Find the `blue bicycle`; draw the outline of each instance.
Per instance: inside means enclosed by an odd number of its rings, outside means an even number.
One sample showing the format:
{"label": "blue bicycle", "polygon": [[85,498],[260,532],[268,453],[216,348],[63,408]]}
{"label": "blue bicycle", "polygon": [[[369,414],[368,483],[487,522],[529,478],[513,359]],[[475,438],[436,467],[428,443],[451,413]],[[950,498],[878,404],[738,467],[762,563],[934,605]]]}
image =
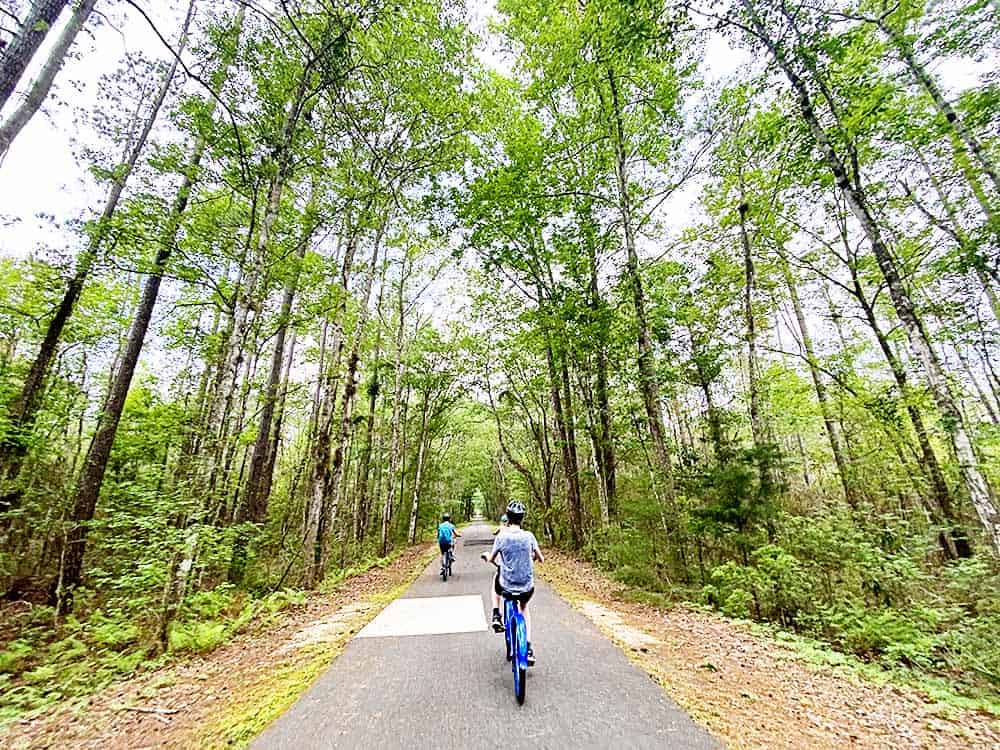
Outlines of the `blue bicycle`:
{"label": "blue bicycle", "polygon": [[515,697],[519,705],[523,705],[525,699],[528,663],[528,640],[525,620],[516,600],[519,595],[501,588],[501,596],[504,601],[504,615],[506,658],[512,667]]}
{"label": "blue bicycle", "polygon": [[441,578],[446,582],[449,576],[452,575],[452,564],[454,560],[453,552],[451,547],[449,547],[444,556],[444,562],[441,568]]}

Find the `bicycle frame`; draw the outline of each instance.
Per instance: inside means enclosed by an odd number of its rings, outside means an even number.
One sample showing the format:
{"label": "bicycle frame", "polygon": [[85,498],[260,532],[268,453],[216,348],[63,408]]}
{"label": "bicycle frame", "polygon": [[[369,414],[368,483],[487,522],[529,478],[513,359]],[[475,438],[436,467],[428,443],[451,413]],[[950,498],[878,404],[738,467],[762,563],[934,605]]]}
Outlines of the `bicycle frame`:
{"label": "bicycle frame", "polygon": [[[524,703],[525,696],[527,671],[528,667],[527,652],[528,644],[526,622],[516,600],[505,592],[500,595],[504,601],[504,618],[506,657],[511,664],[513,675],[515,697],[519,705]],[[499,569],[497,562],[489,561],[493,565]]]}
{"label": "bicycle frame", "polygon": [[514,682],[515,696],[519,703],[524,703],[525,687],[523,683],[526,678],[528,665],[527,658],[527,636],[525,620],[515,599],[504,596],[505,616],[505,638],[507,650],[507,657],[511,664]]}
{"label": "bicycle frame", "polygon": [[442,566],[441,575],[443,580],[447,581],[447,578],[452,575],[451,567],[454,559],[453,546],[447,550],[444,556],[444,562]]}

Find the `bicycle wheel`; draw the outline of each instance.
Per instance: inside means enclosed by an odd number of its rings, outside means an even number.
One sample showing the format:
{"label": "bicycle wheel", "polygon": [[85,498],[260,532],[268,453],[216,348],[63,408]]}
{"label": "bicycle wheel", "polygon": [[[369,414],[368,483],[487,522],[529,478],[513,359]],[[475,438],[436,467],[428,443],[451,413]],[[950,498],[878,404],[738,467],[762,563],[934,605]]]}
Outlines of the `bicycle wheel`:
{"label": "bicycle wheel", "polygon": [[508,662],[512,661],[512,656],[513,652],[512,645],[512,636],[514,607],[512,607],[509,599],[505,603],[505,614],[504,619],[506,654],[506,659]]}
{"label": "bicycle wheel", "polygon": [[525,699],[527,675],[527,645],[526,624],[522,615],[518,612],[515,617],[513,630],[514,652],[514,657],[512,661],[515,695],[518,704],[523,704]]}

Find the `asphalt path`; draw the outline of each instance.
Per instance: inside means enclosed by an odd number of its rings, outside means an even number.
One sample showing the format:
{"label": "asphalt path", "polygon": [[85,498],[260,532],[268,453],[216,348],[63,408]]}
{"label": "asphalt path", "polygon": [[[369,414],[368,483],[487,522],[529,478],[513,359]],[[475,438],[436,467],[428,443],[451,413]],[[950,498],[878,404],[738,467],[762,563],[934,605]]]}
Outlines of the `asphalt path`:
{"label": "asphalt path", "polygon": [[[684,748],[716,748],[720,745],[682,711],[585,617],[571,608],[548,586],[538,581],[531,605],[534,631],[532,640],[537,662],[528,672],[526,702],[518,707],[513,694],[511,669],[505,659],[503,637],[484,627],[492,612],[488,595],[494,569],[478,557],[492,543],[492,527],[477,524],[464,531],[457,547],[452,579],[441,581],[438,562],[432,563],[400,598],[425,602],[396,601],[406,621],[393,624],[388,607],[369,627],[368,635],[399,627],[413,631],[461,629],[469,632],[355,638],[310,689],[250,745],[257,750],[349,748],[355,750],[446,748]],[[457,614],[455,605],[470,604],[469,596],[478,596],[484,619]],[[466,597],[460,601],[440,601],[438,597]]]}

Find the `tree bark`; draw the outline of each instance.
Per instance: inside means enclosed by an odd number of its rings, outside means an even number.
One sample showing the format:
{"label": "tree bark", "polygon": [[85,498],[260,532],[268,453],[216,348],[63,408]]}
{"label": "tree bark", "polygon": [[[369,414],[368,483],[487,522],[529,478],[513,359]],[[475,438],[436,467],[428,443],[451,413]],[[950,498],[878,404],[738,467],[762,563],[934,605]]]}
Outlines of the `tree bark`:
{"label": "tree bark", "polygon": [[987,152],[971,130],[947,100],[937,83],[926,68],[917,59],[912,45],[906,35],[894,29],[886,23],[884,19],[879,19],[878,26],[890,39],[913,76],[928,94],[937,110],[960,141],[975,157],[993,184],[995,190],[1000,196],[1000,173]]}
{"label": "tree bark", "polygon": [[[278,321],[268,379],[263,399],[257,433],[250,462],[250,467],[242,502],[235,511],[234,520],[237,524],[251,523],[260,524],[266,520],[274,466],[274,453],[280,437],[273,428],[278,402],[282,368],[285,358],[285,345],[301,264],[316,226],[310,226],[300,241],[295,253],[295,267],[285,286]],[[250,540],[249,530],[241,529],[235,537],[229,576],[230,583],[241,583],[245,571],[246,548]]]}
{"label": "tree bark", "polygon": [[741,241],[744,258],[744,320],[746,329],[747,351],[747,365],[749,400],[749,413],[752,435],[755,447],[759,449],[768,442],[768,431],[765,426],[760,407],[759,369],[756,347],[756,324],[753,306],[753,295],[755,287],[755,269],[747,225],[747,214],[750,206],[742,195],[738,208]]}
{"label": "tree bark", "polygon": [[666,437],[661,408],[659,384],[656,372],[655,358],[647,319],[645,295],[640,274],[638,257],[635,243],[631,199],[628,183],[623,121],[617,80],[613,71],[608,67],[607,76],[611,94],[612,136],[616,158],[615,162],[620,214],[627,256],[626,271],[632,294],[637,327],[639,385],[643,398],[647,427],[653,447],[658,477],[663,482],[664,498],[672,509],[675,494],[670,452]]}
{"label": "tree bark", "polygon": [[858,505],[858,499],[853,486],[853,475],[844,454],[844,449],[838,425],[831,410],[825,384],[818,366],[812,339],[800,300],[796,284],[786,260],[782,260],[782,270],[789,293],[800,334],[806,360],[814,386],[831,449],[838,470],[846,501],[855,509]]}
{"label": "tree bark", "polygon": [[408,527],[407,538],[409,544],[415,544],[416,538],[416,526],[419,508],[420,493],[427,446],[427,426],[430,396],[428,392],[423,399],[420,430],[418,438],[418,450]]}
{"label": "tree bark", "polygon": [[69,0],[34,0],[22,24],[19,32],[0,54],[0,109],[4,106],[14,91],[35,53],[67,4]]}
{"label": "tree bark", "polygon": [[915,433],[920,453],[922,466],[930,482],[932,495],[930,502],[925,503],[933,521],[944,527],[939,539],[943,552],[950,558],[971,556],[971,547],[966,534],[954,512],[951,494],[936,454],[933,448],[920,410],[914,402],[906,370],[893,351],[879,323],[872,305],[863,287],[855,264],[850,262],[849,269],[851,274],[854,295],[858,302],[895,379]]}
{"label": "tree bark", "polygon": [[595,458],[600,474],[599,479],[603,484],[603,496],[605,500],[608,520],[616,518],[618,514],[616,495],[616,474],[613,425],[608,392],[607,334],[605,324],[599,318],[605,304],[601,298],[598,280],[597,258],[593,242],[589,242],[589,268],[588,303],[593,314],[599,332],[595,349],[595,365],[596,375],[595,394],[598,417],[596,435]]}
{"label": "tree bark", "polygon": [[394,511],[400,459],[401,423],[401,416],[403,389],[403,377],[405,368],[402,356],[403,350],[404,322],[404,287],[407,276],[405,257],[402,265],[397,300],[397,311],[398,317],[395,341],[393,406],[391,428],[387,490],[383,506],[381,524],[381,553],[384,557],[388,550],[390,523]]}
{"label": "tree bark", "polygon": [[[369,313],[369,305],[383,237],[386,226],[387,218],[379,228],[375,236],[370,265],[366,274],[363,292],[359,301],[359,310],[344,379],[344,390],[341,405],[341,421],[338,437],[334,451],[329,483],[323,493],[325,505],[323,513],[325,520],[324,525],[327,532],[332,531],[337,520],[342,482],[345,472],[345,462],[348,439],[351,433],[354,398],[357,386],[356,376],[360,355],[360,349]],[[319,535],[314,548],[315,580],[322,580],[325,572],[327,545],[326,535]]]}
{"label": "tree bark", "polygon": [[317,415],[316,428],[312,448],[310,477],[305,518],[304,543],[306,566],[303,580],[306,587],[314,587],[321,579],[322,575],[319,568],[324,555],[323,546],[327,532],[325,506],[326,491],[330,480],[331,441],[336,398],[336,382],[344,336],[343,327],[349,293],[349,282],[352,271],[358,239],[353,234],[348,237],[341,268],[340,289],[341,296],[334,314],[334,331],[333,340],[327,348],[331,358],[326,373],[319,373],[324,382],[321,402]]}
{"label": "tree bark", "polygon": [[[53,83],[65,60],[66,56],[76,37],[86,22],[98,0],[80,0],[61,32],[48,58],[30,88],[23,102],[0,124],[0,162],[8,151],[14,140],[38,110],[48,95]],[[185,23],[185,29],[189,21],[194,5],[192,1],[188,11],[188,19]],[[175,68],[177,64],[176,57],[171,67]]]}
{"label": "tree bark", "polygon": [[[188,204],[193,182],[189,172],[184,178],[175,198],[150,274],[146,281],[137,311],[131,327],[124,354],[107,400],[104,405],[98,427],[85,460],[83,469],[76,487],[74,503],[70,518],[71,524],[64,543],[63,565],[51,588],[52,598],[58,616],[72,609],[73,595],[81,580],[89,523],[93,518],[121,415],[158,296],[163,274],[174,247],[181,217]],[[200,141],[193,156],[199,159],[205,143]]]}

